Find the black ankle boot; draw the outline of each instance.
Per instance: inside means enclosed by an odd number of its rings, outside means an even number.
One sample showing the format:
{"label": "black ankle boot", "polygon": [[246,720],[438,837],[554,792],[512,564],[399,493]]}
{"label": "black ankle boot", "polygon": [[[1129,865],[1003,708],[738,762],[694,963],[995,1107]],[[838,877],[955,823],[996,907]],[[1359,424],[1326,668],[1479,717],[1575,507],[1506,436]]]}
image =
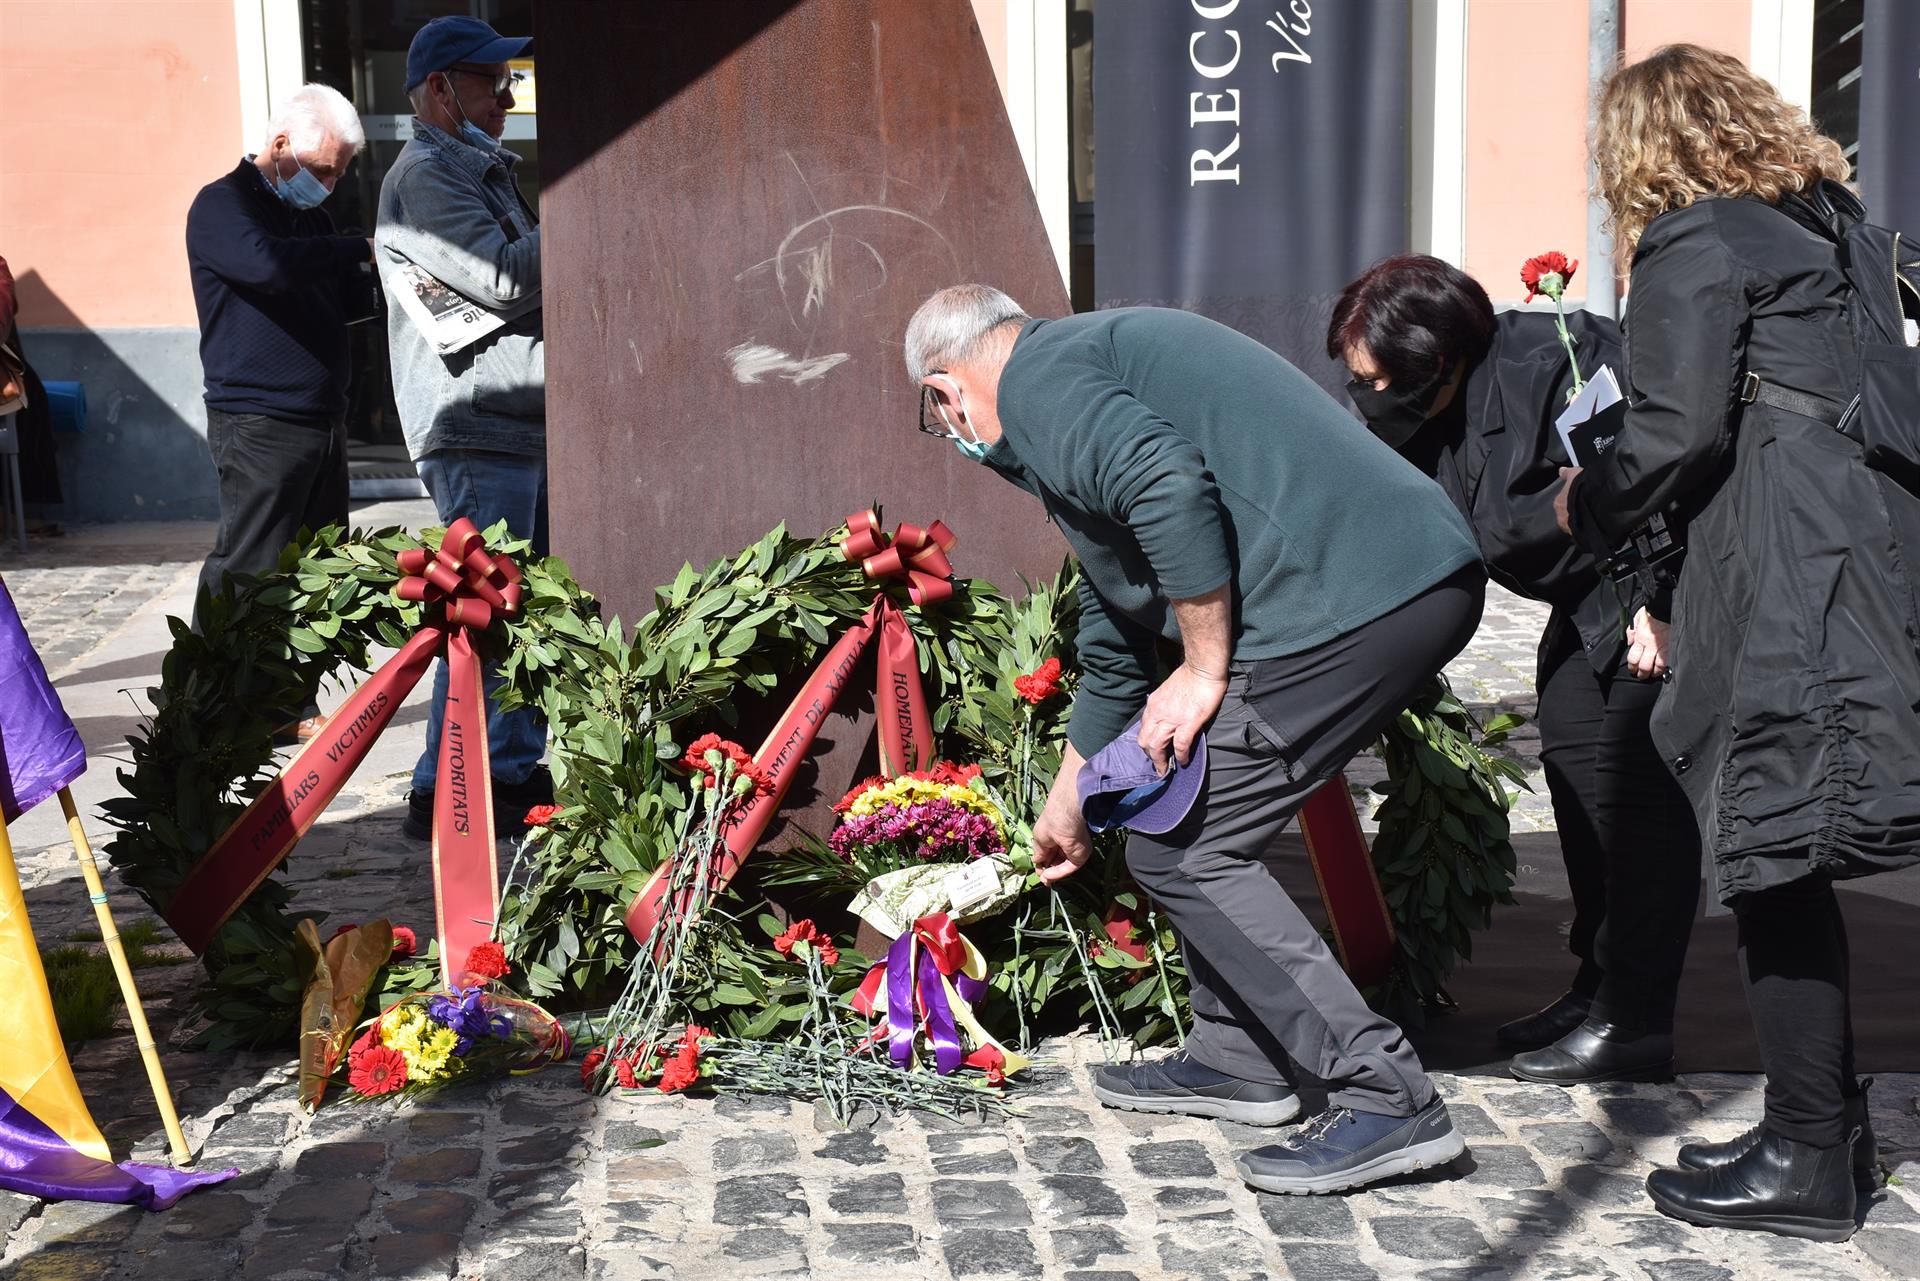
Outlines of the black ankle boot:
{"label": "black ankle boot", "polygon": [[1569,991],[1540,1011],[1506,1023],[1496,1030],[1496,1040],[1501,1047],[1516,1051],[1532,1050],[1551,1045],[1576,1028],[1588,1017],[1592,1002],[1591,998]]}
{"label": "black ankle boot", "polygon": [[1509,1072],[1519,1080],[1564,1086],[1614,1081],[1667,1081],[1673,1076],[1674,1044],[1670,1033],[1648,1032],[1589,1019],[1551,1045],[1513,1058]]}
{"label": "black ankle boot", "polygon": [[[1857,1193],[1868,1196],[1878,1188],[1880,1176],[1877,1157],[1877,1145],[1872,1131],[1866,1093],[1874,1079],[1869,1076],[1858,1081],[1857,1092],[1846,1097],[1843,1127],[1852,1135],[1851,1174]],[[1697,1170],[1713,1169],[1736,1161],[1758,1142],[1762,1128],[1757,1126],[1732,1139],[1718,1143],[1698,1143],[1682,1145],[1677,1157],[1679,1167]]]}
{"label": "black ankle boot", "polygon": [[1855,1232],[1857,1199],[1849,1167],[1849,1144],[1820,1148],[1764,1132],[1750,1149],[1732,1162],[1709,1169],[1659,1169],[1647,1178],[1648,1192],[1656,1207],[1666,1215],[1699,1225],[1762,1231],[1826,1242],[1845,1241]]}

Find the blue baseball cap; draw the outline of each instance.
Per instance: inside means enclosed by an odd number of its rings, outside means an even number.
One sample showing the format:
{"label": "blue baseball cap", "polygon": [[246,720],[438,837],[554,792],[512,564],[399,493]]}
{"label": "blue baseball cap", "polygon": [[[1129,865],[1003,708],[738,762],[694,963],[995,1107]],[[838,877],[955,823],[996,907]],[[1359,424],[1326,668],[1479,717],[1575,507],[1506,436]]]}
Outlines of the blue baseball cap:
{"label": "blue baseball cap", "polygon": [[493,64],[521,56],[532,43],[532,37],[503,37],[486,22],[470,16],[443,16],[431,20],[415,34],[407,54],[405,91],[410,92],[434,73],[445,71],[462,62]]}
{"label": "blue baseball cap", "polygon": [[1091,830],[1101,832],[1122,828],[1150,834],[1163,834],[1176,828],[1186,817],[1200,793],[1206,776],[1206,742],[1204,733],[1195,736],[1188,764],[1182,767],[1170,753],[1170,771],[1162,777],[1138,741],[1140,721],[1137,717],[1120,736],[1093,756],[1080,769],[1076,781],[1082,812]]}

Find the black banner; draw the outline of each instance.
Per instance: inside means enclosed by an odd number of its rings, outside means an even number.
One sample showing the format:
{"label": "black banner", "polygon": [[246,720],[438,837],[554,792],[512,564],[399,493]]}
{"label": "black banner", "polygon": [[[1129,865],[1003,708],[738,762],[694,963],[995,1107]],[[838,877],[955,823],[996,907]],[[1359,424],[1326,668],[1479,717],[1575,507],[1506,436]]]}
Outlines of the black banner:
{"label": "black banner", "polygon": [[1408,246],[1408,108],[1409,18],[1406,0],[1108,0],[1096,9],[1094,40],[1095,168],[1095,295],[1100,307],[1148,304],[1183,307],[1229,324],[1286,356],[1331,389],[1346,377],[1324,354],[1325,324],[1338,291],[1369,264]]}
{"label": "black banner", "polygon": [[1920,236],[1920,23],[1920,5],[1911,0],[1867,0],[1861,42],[1862,56],[1857,173],[1862,195],[1874,222],[1901,230],[1909,236]]}

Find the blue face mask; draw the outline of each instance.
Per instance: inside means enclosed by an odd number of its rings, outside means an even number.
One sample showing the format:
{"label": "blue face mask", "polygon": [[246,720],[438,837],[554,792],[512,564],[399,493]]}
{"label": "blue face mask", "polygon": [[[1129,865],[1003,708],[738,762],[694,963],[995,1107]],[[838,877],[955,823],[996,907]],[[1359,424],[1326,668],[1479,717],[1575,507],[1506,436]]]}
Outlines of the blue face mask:
{"label": "blue face mask", "polygon": [[461,134],[463,140],[476,147],[489,152],[498,151],[502,145],[500,140],[495,138],[469,121],[462,121]]}
{"label": "blue face mask", "polygon": [[300,164],[290,150],[288,156],[294,160],[296,171],[292,178],[283,180],[279,175],[278,164],[276,160],[273,186],[280,198],[292,208],[302,210],[312,209],[320,205],[330,194],[329,189]]}
{"label": "blue face mask", "polygon": [[969,460],[978,463],[984,463],[991,449],[991,445],[977,439],[967,440],[956,436],[950,438],[958,451]]}
{"label": "blue face mask", "polygon": [[444,80],[453,96],[454,103],[461,116],[460,137],[468,144],[488,152],[498,151],[501,146],[501,141],[475,125],[468,119],[449,75]]}

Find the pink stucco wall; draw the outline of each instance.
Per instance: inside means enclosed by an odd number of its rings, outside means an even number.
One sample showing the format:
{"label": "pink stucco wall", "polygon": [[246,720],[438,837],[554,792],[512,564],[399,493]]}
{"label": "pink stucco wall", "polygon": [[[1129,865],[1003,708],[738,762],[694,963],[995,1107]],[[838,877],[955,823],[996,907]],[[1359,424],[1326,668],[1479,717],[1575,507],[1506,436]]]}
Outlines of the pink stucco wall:
{"label": "pink stucco wall", "polygon": [[[1556,248],[1581,259],[1583,274],[1601,266],[1586,238],[1587,4],[1582,0],[1470,0],[1467,25],[1465,266],[1498,301],[1516,301],[1524,295],[1516,274],[1525,257]],[[1623,0],[1622,37],[1627,58],[1641,57],[1663,44],[1684,41],[1711,45],[1746,59],[1751,51],[1752,0]],[[1577,277],[1571,294],[1578,300],[1587,292]]]}
{"label": "pink stucco wall", "polygon": [[1623,41],[1627,58],[1637,59],[1668,43],[1692,43],[1722,50],[1744,60],[1750,56],[1752,39],[1752,6],[1750,0],[1623,0]]}
{"label": "pink stucco wall", "polygon": [[1465,269],[1479,279],[1497,301],[1522,295],[1517,273],[1525,258],[1554,248],[1585,260],[1585,126],[1587,95],[1587,7],[1583,0],[1472,0],[1468,9],[1465,135]]}
{"label": "pink stucco wall", "polygon": [[1007,0],[972,0],[975,18],[1004,101],[1008,85],[1008,59],[1009,17]]}
{"label": "pink stucco wall", "polygon": [[196,323],[182,238],[186,210],[197,190],[239,160],[240,103],[232,0],[5,0],[0,5],[0,116],[6,134],[0,149],[0,252],[19,281],[20,320],[25,326],[176,326]]}

